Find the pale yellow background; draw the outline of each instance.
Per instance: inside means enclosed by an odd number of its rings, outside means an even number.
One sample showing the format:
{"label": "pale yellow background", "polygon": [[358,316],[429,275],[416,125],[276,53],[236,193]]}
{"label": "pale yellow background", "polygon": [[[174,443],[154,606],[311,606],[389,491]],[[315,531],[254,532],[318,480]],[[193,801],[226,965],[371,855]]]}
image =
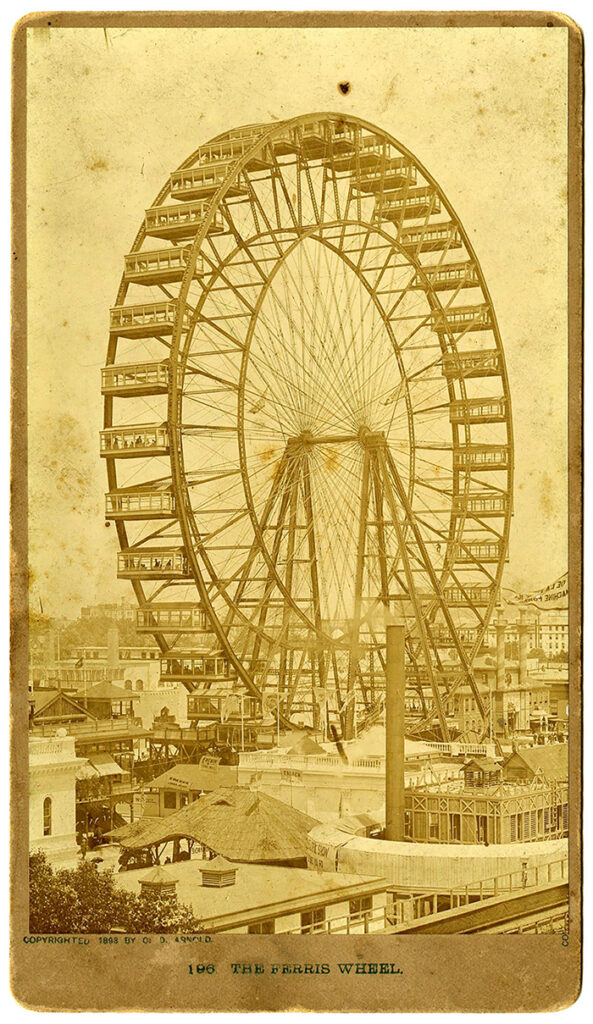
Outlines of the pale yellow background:
{"label": "pale yellow background", "polygon": [[[30,552],[34,602],[50,614],[77,615],[79,604],[132,594],[129,585],[115,581],[116,531],[105,529],[102,511],[106,477],[98,455],[98,433],[103,421],[99,370],[105,359],[109,305],[114,303],[124,260],[145,212],[170,172],[206,139],[239,124],[280,119],[312,111],[336,110],[372,120],[412,150],[442,186],[473,242],[493,298],[508,363],[516,440],[516,494],[509,563],[504,584],[526,590],[546,584],[567,569],[567,417],[566,234],[567,29],[504,29],[107,29],[28,29],[28,300]],[[336,83],[348,79],[353,87],[347,97],[340,95]]]}

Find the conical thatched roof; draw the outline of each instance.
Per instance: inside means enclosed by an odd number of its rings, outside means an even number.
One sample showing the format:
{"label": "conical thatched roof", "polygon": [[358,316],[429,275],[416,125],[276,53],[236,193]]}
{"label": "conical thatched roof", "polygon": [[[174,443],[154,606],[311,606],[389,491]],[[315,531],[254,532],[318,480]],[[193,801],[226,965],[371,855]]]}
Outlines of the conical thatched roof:
{"label": "conical thatched roof", "polygon": [[267,862],[299,859],[305,857],[307,833],[319,822],[282,802],[262,793],[255,793],[245,787],[224,787],[204,796],[176,813],[162,819],[154,819],[142,829],[131,827],[128,834],[122,829],[118,830],[121,845],[127,848],[138,849],[182,837],[196,840],[217,853],[233,861]]}

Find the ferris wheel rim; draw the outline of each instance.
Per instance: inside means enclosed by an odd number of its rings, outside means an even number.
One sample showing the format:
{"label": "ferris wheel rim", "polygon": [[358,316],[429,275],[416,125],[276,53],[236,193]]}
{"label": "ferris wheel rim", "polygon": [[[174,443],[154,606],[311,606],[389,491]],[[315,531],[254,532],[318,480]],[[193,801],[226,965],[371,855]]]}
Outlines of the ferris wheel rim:
{"label": "ferris wheel rim", "polygon": [[[182,332],[182,310],[187,301],[187,293],[196,256],[204,240],[209,224],[231,183],[246,164],[250,155],[256,153],[281,130],[311,121],[328,120],[357,125],[383,138],[400,153],[408,156],[414,165],[437,192],[450,218],[461,234],[465,248],[476,268],[480,287],[488,303],[493,321],[492,333],[500,358],[500,375],[507,403],[506,429],[510,463],[507,474],[507,492],[512,506],[513,453],[512,414],[505,358],[494,307],[481,266],[461,221],[439,185],[414,154],[388,133],[364,119],[328,112],[304,114],[265,127],[253,144],[232,167],[227,177],[209,204],[208,214],[193,239],[190,258],[177,300],[177,314],[171,349],[171,358],[178,366]],[[182,461],[177,461],[182,447],[179,421],[175,422],[178,411],[177,378],[173,373],[171,390],[169,394],[169,423],[176,443],[172,444],[170,457],[172,474],[177,493],[181,494],[185,472]],[[493,609],[504,563],[510,525],[510,512],[504,519],[504,536],[501,540],[501,556],[499,560],[489,608],[485,614],[486,623]],[[192,566],[194,580],[197,584],[201,571],[192,543],[185,543]],[[118,481],[115,460],[107,459],[107,465],[110,488]],[[181,533],[192,541],[185,521],[186,507],[184,502],[180,502]],[[121,547],[127,542],[126,522],[117,522],[116,526]],[[110,426],[113,399],[105,398],[105,426]],[[142,228],[135,239],[133,251],[142,246],[145,236]],[[201,147],[179,167],[190,167]],[[125,296],[127,289],[122,278],[117,300]],[[225,139],[230,133],[224,132],[212,139],[209,144]],[[157,202],[168,194],[168,184],[158,193]],[[142,584],[133,580],[134,589],[143,594]],[[422,263],[416,259],[418,269],[422,272]],[[294,242],[295,248],[305,235]],[[206,602],[210,603],[205,589]],[[309,235],[316,231],[314,226]]]}

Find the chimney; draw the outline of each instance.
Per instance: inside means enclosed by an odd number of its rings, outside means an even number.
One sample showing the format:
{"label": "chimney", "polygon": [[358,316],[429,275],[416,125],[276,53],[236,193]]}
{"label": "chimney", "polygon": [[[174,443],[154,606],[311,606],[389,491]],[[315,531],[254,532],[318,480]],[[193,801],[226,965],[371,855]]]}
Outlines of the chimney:
{"label": "chimney", "polygon": [[169,897],[176,898],[176,891],[177,879],[172,876],[159,865],[153,871],[143,877],[140,881],[141,896],[148,897]]}
{"label": "chimney", "polygon": [[120,658],[119,651],[119,629],[115,624],[109,627],[107,635],[107,666],[109,678],[114,679],[117,675],[117,671],[119,667],[119,662]]}
{"label": "chimney", "polygon": [[405,808],[404,767],[405,654],[405,627],[401,624],[386,626],[386,700],[385,704],[386,716],[386,762],[385,767],[386,787],[385,791],[386,809],[386,818],[385,839],[395,841],[404,841],[404,812]]}
{"label": "chimney", "polygon": [[519,636],[519,686],[524,686],[527,682],[527,655],[528,641],[529,623],[527,620],[527,613],[525,608],[520,608],[520,620],[518,628]]}
{"label": "chimney", "polygon": [[498,608],[497,613],[497,618],[495,623],[497,648],[496,653],[496,688],[499,692],[504,689],[505,681],[505,632],[507,623],[504,618],[504,614],[502,608]]}

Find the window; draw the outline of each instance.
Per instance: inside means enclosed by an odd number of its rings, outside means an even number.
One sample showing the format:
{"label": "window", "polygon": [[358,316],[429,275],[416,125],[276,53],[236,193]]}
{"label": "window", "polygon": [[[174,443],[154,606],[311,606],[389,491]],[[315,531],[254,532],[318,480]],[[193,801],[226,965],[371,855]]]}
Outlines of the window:
{"label": "window", "polygon": [[364,915],[372,910],[372,896],[364,896],[349,901],[349,915],[352,920],[359,920],[363,919]]}
{"label": "window", "polygon": [[487,815],[476,815],[477,833],[477,841],[480,843],[486,843],[488,840],[488,822]]}
{"label": "window", "polygon": [[248,925],[248,934],[275,934],[275,919],[267,920]]}
{"label": "window", "polygon": [[428,839],[440,839],[440,832],[439,817],[438,813],[432,812],[428,812]]}
{"label": "window", "polygon": [[164,807],[167,809],[176,809],[177,804],[176,799],[176,792],[164,791]]}
{"label": "window", "polygon": [[301,934],[305,934],[321,930],[326,918],[325,911],[325,906],[314,910],[302,912],[301,915]]}
{"label": "window", "polygon": [[52,801],[50,797],[45,797],[43,804],[43,836],[49,836],[52,834]]}
{"label": "window", "polygon": [[457,813],[453,813],[449,815],[450,829],[450,841],[460,841],[461,837],[461,816]]}

